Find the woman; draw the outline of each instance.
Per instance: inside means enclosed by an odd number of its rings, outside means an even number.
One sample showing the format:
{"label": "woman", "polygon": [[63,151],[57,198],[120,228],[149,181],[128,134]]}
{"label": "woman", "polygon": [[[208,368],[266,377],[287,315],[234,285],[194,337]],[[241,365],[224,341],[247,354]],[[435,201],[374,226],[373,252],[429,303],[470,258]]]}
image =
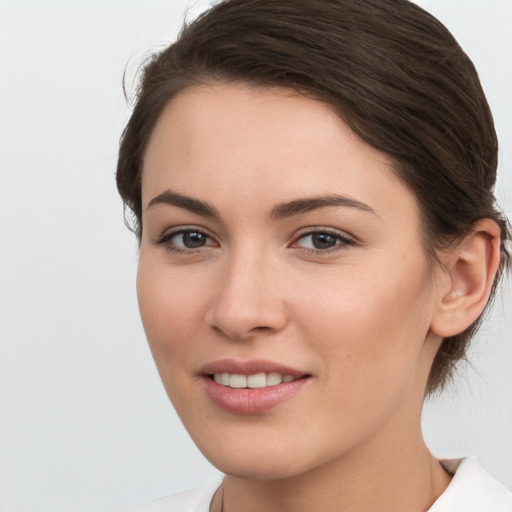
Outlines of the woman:
{"label": "woman", "polygon": [[492,190],[496,179],[497,143],[492,118],[474,67],[447,30],[426,12],[405,0],[234,0],[221,2],[185,29],[175,43],[151,60],[143,71],[138,100],[122,138],[117,178],[123,202],[133,213],[141,250],[137,286],[141,313],[148,340],[167,393],[196,445],[226,476],[224,480],[138,509],[191,511],[294,510],[512,511],[512,495],[471,460],[439,462],[430,454],[421,436],[420,417],[424,396],[442,388],[465,351],[508,260],[506,221],[496,208]]}

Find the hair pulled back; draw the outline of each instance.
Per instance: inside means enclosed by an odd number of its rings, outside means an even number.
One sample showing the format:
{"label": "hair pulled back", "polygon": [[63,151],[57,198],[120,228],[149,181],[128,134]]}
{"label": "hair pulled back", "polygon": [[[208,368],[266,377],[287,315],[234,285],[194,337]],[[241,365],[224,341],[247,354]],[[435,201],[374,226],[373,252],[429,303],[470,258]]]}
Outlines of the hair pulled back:
{"label": "hair pulled back", "polygon": [[[331,105],[345,122],[367,143],[390,156],[394,164],[393,170],[415,195],[420,207],[425,251],[432,264],[436,261],[436,253],[455,244],[472,230],[479,219],[494,219],[502,229],[502,258],[499,275],[509,261],[505,243],[509,238],[506,222],[496,207],[493,189],[496,178],[498,144],[491,113],[473,64],[446,28],[423,9],[406,0],[226,0],[220,2],[182,30],[176,42],[150,59],[143,68],[134,110],[122,136],[117,171],[117,186],[125,205],[133,214],[133,229],[140,241],[142,231],[141,176],[146,148],[156,122],[166,103],[187,87],[218,82],[242,82],[267,87],[287,87]],[[434,361],[427,388],[428,393],[442,387],[450,376],[456,362],[464,357],[468,343],[478,327],[478,320],[461,334],[445,339]]]}

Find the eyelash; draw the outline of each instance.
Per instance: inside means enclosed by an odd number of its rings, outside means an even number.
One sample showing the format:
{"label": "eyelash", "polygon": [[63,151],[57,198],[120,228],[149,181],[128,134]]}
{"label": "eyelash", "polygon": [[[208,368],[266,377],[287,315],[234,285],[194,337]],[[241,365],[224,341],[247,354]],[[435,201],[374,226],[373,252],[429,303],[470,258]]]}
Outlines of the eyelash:
{"label": "eyelash", "polygon": [[[326,228],[318,228],[309,230],[297,236],[288,247],[296,248],[306,254],[320,257],[330,255],[341,250],[345,250],[356,243],[353,239],[335,230]],[[160,236],[155,242],[156,245],[163,245],[167,251],[176,254],[188,255],[200,252],[206,248],[212,246],[206,244],[196,248],[192,248],[182,249],[171,243],[172,238],[178,235],[191,234],[197,234],[203,236],[208,240],[214,240],[207,232],[195,227],[182,227],[173,231],[167,232]],[[326,235],[335,239],[337,242],[334,246],[325,249],[301,247],[298,245],[299,241],[315,235]]]}
{"label": "eyelash", "polygon": [[348,247],[355,245],[355,240],[335,230],[327,228],[319,228],[317,229],[312,229],[304,233],[302,233],[292,242],[291,247],[297,246],[298,242],[309,236],[320,235],[327,235],[333,238],[338,242],[332,247],[324,249],[299,247],[304,253],[316,256],[327,256],[340,251],[348,249]]}
{"label": "eyelash", "polygon": [[156,245],[163,245],[167,251],[172,253],[179,254],[185,254],[183,255],[194,254],[200,252],[206,247],[211,247],[207,245],[200,246],[196,249],[192,248],[182,249],[171,243],[172,238],[178,235],[191,234],[198,234],[205,237],[206,239],[213,240],[213,239],[209,234],[202,230],[198,228],[194,227],[182,227],[170,232],[166,232],[158,238],[155,242]]}

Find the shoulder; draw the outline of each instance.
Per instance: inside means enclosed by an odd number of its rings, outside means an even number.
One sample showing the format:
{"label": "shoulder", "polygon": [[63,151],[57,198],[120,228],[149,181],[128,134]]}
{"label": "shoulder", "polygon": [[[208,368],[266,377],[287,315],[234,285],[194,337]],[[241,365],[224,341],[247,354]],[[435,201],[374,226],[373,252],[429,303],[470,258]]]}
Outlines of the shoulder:
{"label": "shoulder", "polygon": [[442,461],[444,467],[454,475],[452,481],[446,490],[432,506],[429,512],[512,512],[512,493],[499,482],[488,474],[474,457],[469,457],[462,459]]}
{"label": "shoulder", "polygon": [[219,480],[204,484],[196,488],[168,496],[137,507],[131,508],[125,512],[208,512],[212,498],[220,485],[221,481]]}

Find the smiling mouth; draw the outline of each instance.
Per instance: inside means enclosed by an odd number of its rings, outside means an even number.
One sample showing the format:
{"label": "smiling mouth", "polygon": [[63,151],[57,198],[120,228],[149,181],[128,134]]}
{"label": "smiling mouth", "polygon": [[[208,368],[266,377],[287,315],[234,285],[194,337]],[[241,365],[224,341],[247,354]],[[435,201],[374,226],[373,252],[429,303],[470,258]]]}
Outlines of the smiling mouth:
{"label": "smiling mouth", "polygon": [[306,375],[300,377],[274,372],[263,373],[263,372],[247,375],[223,372],[225,373],[220,373],[210,374],[209,377],[218,384],[226,387],[240,389],[256,389],[276,386],[285,383],[290,383],[308,376]]}
{"label": "smiling mouth", "polygon": [[216,406],[230,413],[246,415],[260,414],[268,411],[299,394],[304,387],[311,379],[312,375],[274,362],[262,360],[240,361],[226,359],[210,363],[202,368],[200,373],[206,394]]}

